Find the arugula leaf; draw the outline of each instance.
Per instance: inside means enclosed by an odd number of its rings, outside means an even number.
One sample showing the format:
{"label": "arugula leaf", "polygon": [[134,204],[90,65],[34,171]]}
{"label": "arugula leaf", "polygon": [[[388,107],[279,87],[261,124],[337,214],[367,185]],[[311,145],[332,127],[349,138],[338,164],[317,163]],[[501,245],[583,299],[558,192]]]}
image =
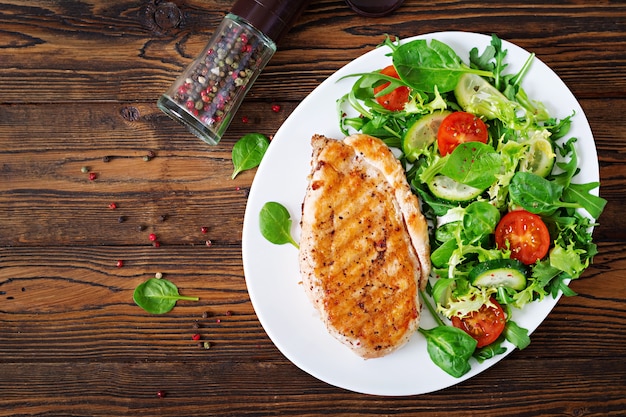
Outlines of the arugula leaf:
{"label": "arugula leaf", "polygon": [[530,343],[530,339],[528,335],[528,330],[523,328],[519,326],[512,320],[507,320],[505,327],[504,334],[506,339],[513,344],[519,349],[521,350],[527,347]]}
{"label": "arugula leaf", "polygon": [[591,194],[591,190],[596,189],[599,185],[598,181],[585,184],[570,184],[563,192],[562,199],[567,202],[578,203],[580,207],[584,208],[594,219],[598,219],[606,206],[607,202],[604,198]]}
{"label": "arugula leaf", "polygon": [[481,348],[477,348],[472,356],[480,363],[481,363],[498,355],[505,353],[507,349],[501,345],[504,339],[501,335],[496,341],[488,345]]}

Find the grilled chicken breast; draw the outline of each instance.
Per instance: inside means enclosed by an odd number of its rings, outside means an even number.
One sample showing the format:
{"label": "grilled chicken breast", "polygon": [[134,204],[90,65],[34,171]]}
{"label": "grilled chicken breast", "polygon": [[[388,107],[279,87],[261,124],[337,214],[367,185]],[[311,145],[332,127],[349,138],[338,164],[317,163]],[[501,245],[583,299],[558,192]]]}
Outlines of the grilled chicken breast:
{"label": "grilled chicken breast", "polygon": [[430,271],[430,253],[426,221],[420,210],[416,196],[411,192],[402,167],[390,150],[380,139],[358,133],[341,141],[317,135],[312,138],[312,169],[302,209],[299,261],[304,288],[332,335],[364,358],[382,357],[405,344],[417,329],[420,315],[418,288],[424,288]]}

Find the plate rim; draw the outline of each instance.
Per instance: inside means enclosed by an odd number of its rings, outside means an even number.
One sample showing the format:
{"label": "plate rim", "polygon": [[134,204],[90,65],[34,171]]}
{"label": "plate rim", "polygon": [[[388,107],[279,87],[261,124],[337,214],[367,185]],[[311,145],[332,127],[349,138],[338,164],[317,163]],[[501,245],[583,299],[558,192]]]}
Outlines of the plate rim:
{"label": "plate rim", "polygon": [[[385,52],[375,48],[361,55],[338,69],[309,93],[282,124],[274,136],[272,143],[266,155],[258,168],[250,190],[244,216],[244,224],[242,236],[242,254],[245,278],[251,302],[262,327],[279,351],[297,367],[319,380],[340,388],[365,394],[398,396],[423,394],[444,389],[462,382],[492,367],[516,350],[510,343],[506,341],[507,352],[489,360],[480,365],[473,363],[472,370],[461,378],[455,378],[429,390],[416,390],[390,391],[382,389],[367,389],[362,386],[353,386],[337,378],[332,378],[309,363],[303,361],[280,340],[280,336],[260,308],[259,294],[254,290],[250,259],[246,255],[250,250],[250,234],[254,225],[258,224],[258,212],[253,212],[251,201],[256,199],[257,187],[268,170],[272,170],[272,156],[283,143],[288,140],[287,135],[291,124],[315,97],[332,83],[337,81],[348,71],[352,72],[351,67],[374,56]],[[576,107],[575,123],[588,131],[590,144],[593,151],[592,158],[586,158],[587,163],[594,162],[585,172],[592,169],[592,174],[599,182],[599,171],[596,148],[592,132],[584,112],[578,101],[564,82],[554,71],[535,56],[533,66],[540,66],[542,71],[547,71],[558,79],[565,93],[569,95]],[[482,40],[479,49],[490,43],[491,35],[473,32],[455,31],[442,31],[413,36],[399,40],[404,43],[417,39],[434,39],[445,37],[469,36]],[[534,327],[528,329],[530,334],[548,317],[562,295],[560,292],[556,298],[545,299],[540,303],[531,303],[549,307]],[[501,38],[504,48],[511,54],[511,49],[526,56],[531,55],[527,50],[511,42]],[[292,220],[299,223],[299,213],[292,213]],[[458,54],[465,63],[466,57]],[[422,314],[427,316],[428,312],[423,309]],[[337,118],[334,124],[339,125]],[[339,99],[339,92],[335,98]],[[529,311],[525,306],[524,311]]]}

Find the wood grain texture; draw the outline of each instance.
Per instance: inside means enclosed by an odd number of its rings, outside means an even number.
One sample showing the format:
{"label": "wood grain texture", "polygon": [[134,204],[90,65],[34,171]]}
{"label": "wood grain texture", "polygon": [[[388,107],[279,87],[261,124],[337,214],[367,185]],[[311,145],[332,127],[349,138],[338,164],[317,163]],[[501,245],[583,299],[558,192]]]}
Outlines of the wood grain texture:
{"label": "wood grain texture", "polygon": [[[201,48],[233,2],[229,0],[110,0],[44,1],[0,0],[0,416],[176,416],[199,415],[248,416],[390,415],[463,416],[622,416],[626,407],[626,217],[622,214],[625,201],[626,121],[621,114],[626,105],[626,4],[621,1],[408,1],[392,15],[376,19],[358,17],[340,0],[313,0],[255,84],[220,145],[207,146],[157,110],[156,100]],[[493,33],[534,52],[564,80],[581,103],[594,133],[600,166],[601,193],[609,202],[593,234],[600,248],[593,265],[570,286],[579,295],[562,299],[534,334],[529,348],[515,352],[489,370],[461,384],[427,395],[392,398],[361,395],[333,387],[299,370],[277,350],[258,321],[247,292],[241,256],[241,235],[247,195],[256,171],[247,171],[232,180],[231,147],[241,135],[254,131],[272,136],[301,100],[334,71],[379,44],[387,34],[402,37],[447,30]],[[182,294],[200,296],[199,302],[181,302],[167,315],[149,315],[132,303],[133,288],[159,271],[178,285]],[[207,350],[191,338],[196,333],[212,345]],[[154,248],[148,234],[155,233],[162,246]],[[92,181],[82,167],[98,175]],[[156,155],[149,162],[143,159],[150,151]]]}

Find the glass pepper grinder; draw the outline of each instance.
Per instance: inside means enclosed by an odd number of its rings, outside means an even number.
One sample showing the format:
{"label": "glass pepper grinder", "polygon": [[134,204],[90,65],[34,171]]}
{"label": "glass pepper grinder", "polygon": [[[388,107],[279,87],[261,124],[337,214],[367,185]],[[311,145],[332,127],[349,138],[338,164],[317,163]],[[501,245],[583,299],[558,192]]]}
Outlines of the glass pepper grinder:
{"label": "glass pepper grinder", "polygon": [[159,99],[157,104],[160,109],[173,119],[180,122],[201,139],[210,144],[217,144],[228,127],[233,117],[253,83],[276,51],[276,45],[290,28],[309,2],[308,0],[238,0],[225,17],[202,52],[183,72],[166,92]]}

